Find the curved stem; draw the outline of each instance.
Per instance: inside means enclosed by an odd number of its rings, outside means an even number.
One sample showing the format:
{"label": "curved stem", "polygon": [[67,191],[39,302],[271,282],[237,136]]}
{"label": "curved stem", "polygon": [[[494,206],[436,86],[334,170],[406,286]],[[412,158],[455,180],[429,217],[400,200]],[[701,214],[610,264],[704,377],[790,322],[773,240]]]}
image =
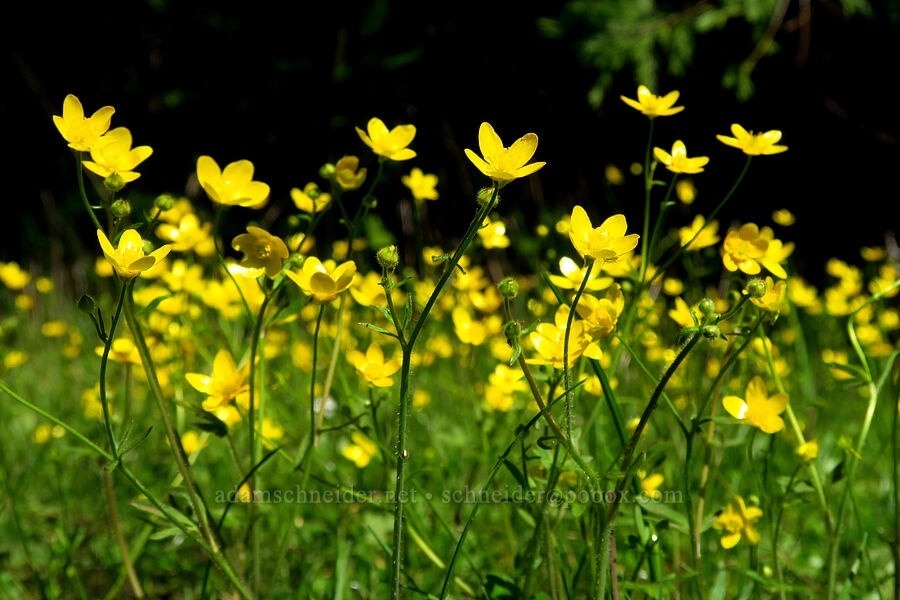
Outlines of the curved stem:
{"label": "curved stem", "polygon": [[735,182],[729,191],[705,220],[703,226],[684,244],[661,266],[650,282],[651,285],[657,278],[661,277],[665,270],[675,262],[690,246],[697,238],[700,234],[718,214],[737,189],[745,176],[752,160],[752,156],[748,155],[743,168]]}
{"label": "curved stem", "polygon": [[90,217],[96,229],[103,230],[103,229],[87,197],[84,181],[81,152],[75,150],[76,174],[76,178],[80,195],[85,209]]}
{"label": "curved stem", "polygon": [[564,385],[566,392],[566,400],[565,404],[566,414],[566,437],[572,442],[572,429],[574,392],[571,388],[570,381],[569,342],[571,329],[578,302],[586,286],[587,282],[590,277],[594,261],[592,258],[586,258],[584,267],[585,273],[580,286],[576,293],[568,312],[567,323],[564,335],[563,355],[564,381]]}
{"label": "curved stem", "polygon": [[99,393],[108,440],[109,446],[115,460],[118,459],[118,447],[113,432],[106,390],[106,377],[109,355],[114,339],[116,329],[122,311],[127,289],[127,283],[123,282],[121,287],[116,309],[109,330],[101,359],[99,381]]}

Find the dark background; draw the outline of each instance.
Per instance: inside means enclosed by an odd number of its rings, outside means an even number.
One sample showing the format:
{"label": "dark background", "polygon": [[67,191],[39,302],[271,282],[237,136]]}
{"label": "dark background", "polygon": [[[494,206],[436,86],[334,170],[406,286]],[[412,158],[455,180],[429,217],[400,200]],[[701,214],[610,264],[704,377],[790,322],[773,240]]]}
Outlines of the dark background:
{"label": "dark background", "polygon": [[[485,180],[461,154],[464,147],[476,149],[480,122],[491,121],[507,145],[530,130],[541,136],[536,159],[549,162],[539,175],[508,187],[499,211],[531,227],[582,203],[596,219],[622,210],[634,232],[640,229],[642,199],[637,177],[611,194],[602,174],[607,163],[626,167],[642,159],[648,120],[617,100],[620,93],[633,97],[637,83],[631,69],[616,73],[608,99],[595,110],[586,96],[598,73],[579,60],[577,36],[550,39],[540,34],[537,19],[561,14],[563,3],[415,2],[297,3],[300,13],[253,2],[232,10],[217,2],[157,2],[75,3],[54,7],[32,2],[29,17],[7,22],[0,117],[8,135],[4,147],[6,218],[0,220],[0,260],[22,260],[31,265],[65,264],[96,253],[95,240],[76,194],[72,156],[51,122],[67,93],[76,93],[89,113],[108,103],[116,108],[113,125],[130,127],[137,145],[149,144],[154,150],[131,194],[183,193],[199,154],[211,154],[221,165],[246,157],[256,164],[257,178],[272,185],[272,207],[264,214],[233,210],[231,229],[260,216],[280,232],[279,221],[293,209],[287,191],[316,178],[317,167],[344,154],[357,154],[373,168],[373,158],[352,129],[377,115],[390,125],[408,122],[417,125],[416,160],[389,168],[392,183],[379,189],[379,212],[389,230],[401,233],[397,202],[405,193],[398,176],[414,165],[440,175],[441,201],[428,204],[431,241],[460,233],[472,215],[472,194]],[[682,78],[660,76],[659,93],[679,88],[686,111],[657,121],[655,143],[667,149],[676,138],[684,140],[691,155],[710,155],[709,171],[694,178],[701,192],[693,207],[673,216],[674,225],[685,225],[694,213],[708,213],[740,172],[744,155],[714,140],[735,121],[753,130],[782,129],[789,153],[755,159],[745,185],[721,216],[726,225],[733,219],[768,224],[773,209],[787,207],[799,217],[794,228],[776,229],[780,238],[798,242],[797,260],[805,275],[816,281],[823,260],[833,255],[858,263],[860,245],[880,245],[897,224],[898,107],[889,87],[894,83],[900,48],[895,5],[875,5],[872,15],[847,18],[835,3],[812,2],[809,57],[798,65],[799,33],[782,28],[776,37],[779,53],[763,58],[752,75],[757,92],[745,103],[721,85],[724,71],[748,55],[756,44],[751,26],[737,18],[720,31],[698,37],[694,58]],[[796,16],[797,4],[791,1],[786,19]],[[197,206],[209,209],[204,196]]]}

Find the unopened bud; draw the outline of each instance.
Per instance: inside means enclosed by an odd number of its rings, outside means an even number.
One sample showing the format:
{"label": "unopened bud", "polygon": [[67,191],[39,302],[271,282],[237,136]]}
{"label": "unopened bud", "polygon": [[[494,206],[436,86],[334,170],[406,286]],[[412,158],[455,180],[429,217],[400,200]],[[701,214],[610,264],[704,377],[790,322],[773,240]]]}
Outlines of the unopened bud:
{"label": "unopened bud", "polygon": [[118,218],[123,218],[129,216],[131,212],[131,208],[130,204],[127,200],[123,199],[118,199],[112,203],[111,207],[111,211],[114,216]]}
{"label": "unopened bud", "polygon": [[334,164],[330,163],[325,163],[319,170],[319,176],[326,180],[330,180],[334,179],[336,173],[336,169]]}
{"label": "unopened bud", "polygon": [[124,187],[126,183],[119,173],[112,173],[104,179],[104,185],[107,190],[114,193],[119,191]]}
{"label": "unopened bud", "polygon": [[716,309],[715,302],[709,298],[705,298],[699,303],[698,308],[701,313],[705,315],[711,315],[715,313]]}
{"label": "unopened bud", "polygon": [[[495,192],[494,188],[483,188],[479,190],[477,196],[477,200],[479,205],[483,206],[490,201],[493,196]],[[499,202],[499,194],[497,197],[497,202]]]}
{"label": "unopened bud", "polygon": [[746,289],[751,298],[760,298],[766,295],[767,287],[765,281],[761,279],[753,279],[748,282]]}
{"label": "unopened bud", "polygon": [[719,327],[715,325],[706,325],[701,328],[702,335],[708,339],[717,339],[723,337],[721,331]]}
{"label": "unopened bud", "polygon": [[389,271],[393,271],[399,263],[399,253],[397,247],[394,245],[390,245],[381,248],[376,255],[377,260],[384,270]]}
{"label": "unopened bud", "polygon": [[498,285],[499,293],[505,298],[514,298],[518,295],[519,286],[515,279],[509,277],[502,280]]}
{"label": "unopened bud", "polygon": [[152,253],[155,249],[152,243],[148,240],[142,240],[142,248],[144,252],[144,253],[148,255]]}
{"label": "unopened bud", "polygon": [[174,207],[175,203],[175,199],[172,195],[168,194],[162,194],[155,199],[155,205],[158,209],[162,211],[166,211],[170,210]]}

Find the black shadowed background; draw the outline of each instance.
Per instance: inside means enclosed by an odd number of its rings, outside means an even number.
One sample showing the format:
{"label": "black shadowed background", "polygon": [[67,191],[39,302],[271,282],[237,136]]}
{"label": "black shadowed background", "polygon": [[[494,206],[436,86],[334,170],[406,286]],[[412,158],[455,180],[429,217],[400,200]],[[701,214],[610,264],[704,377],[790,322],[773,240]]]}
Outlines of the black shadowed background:
{"label": "black shadowed background", "polygon": [[[0,115],[9,134],[4,145],[6,180],[0,258],[43,267],[74,264],[81,256],[97,256],[96,240],[77,195],[72,156],[51,122],[67,93],[76,93],[89,113],[106,104],[116,107],[113,126],[128,126],[136,143],[155,149],[127,193],[137,207],[163,192],[184,194],[199,154],[210,154],[222,165],[245,157],[255,162],[256,178],[271,185],[271,203],[264,214],[232,211],[231,234],[252,217],[279,229],[278,221],[294,211],[288,190],[317,179],[318,166],[346,154],[358,154],[371,169],[375,159],[352,129],[379,115],[387,124],[415,123],[417,159],[388,167],[389,183],[379,187],[377,212],[389,230],[402,237],[398,201],[408,195],[398,178],[414,165],[440,176],[440,201],[429,203],[426,243],[455,237],[471,219],[474,193],[486,180],[464,157],[462,148],[477,148],[478,124],[489,120],[507,144],[530,130],[541,138],[535,159],[549,162],[538,175],[507,187],[499,213],[516,224],[509,229],[513,242],[581,203],[595,219],[624,211],[632,231],[640,230],[642,202],[639,178],[627,175],[629,164],[643,159],[648,120],[618,100],[619,94],[634,96],[638,82],[662,93],[678,88],[686,111],[657,121],[655,144],[667,149],[682,138],[690,155],[709,155],[708,171],[693,178],[700,192],[694,205],[675,210],[670,223],[684,226],[696,213],[709,213],[740,172],[745,157],[714,139],[736,121],[753,130],[781,129],[790,152],[754,160],[744,185],[720,217],[724,225],[738,221],[771,224],[771,211],[786,207],[798,216],[793,228],[776,228],[776,237],[797,242],[796,265],[814,282],[822,277],[822,262],[832,255],[860,263],[859,246],[882,245],[897,225],[895,173],[900,155],[900,119],[886,89],[900,52],[897,6],[834,1],[658,2],[426,3],[413,1],[303,4],[303,11],[275,10],[261,2],[230,9],[222,3],[155,0],[143,2],[84,2],[52,8],[31,2],[31,15],[7,26]],[[626,174],[626,185],[611,190],[603,171],[612,163]],[[210,210],[203,194],[194,197],[201,210]]]}

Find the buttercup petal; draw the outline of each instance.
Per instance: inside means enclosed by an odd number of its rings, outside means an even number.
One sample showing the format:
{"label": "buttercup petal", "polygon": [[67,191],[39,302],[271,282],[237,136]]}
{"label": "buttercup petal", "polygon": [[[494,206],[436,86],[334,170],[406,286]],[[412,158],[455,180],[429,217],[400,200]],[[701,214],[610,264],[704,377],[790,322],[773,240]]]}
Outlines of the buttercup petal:
{"label": "buttercup petal", "polygon": [[507,160],[517,168],[523,167],[533,156],[536,150],[538,143],[538,136],[533,133],[529,133],[517,140],[511,145],[507,151]]}
{"label": "buttercup petal", "polygon": [[491,125],[484,121],[480,126],[479,131],[479,149],[486,162],[493,164],[502,154],[504,149],[500,138]]}

